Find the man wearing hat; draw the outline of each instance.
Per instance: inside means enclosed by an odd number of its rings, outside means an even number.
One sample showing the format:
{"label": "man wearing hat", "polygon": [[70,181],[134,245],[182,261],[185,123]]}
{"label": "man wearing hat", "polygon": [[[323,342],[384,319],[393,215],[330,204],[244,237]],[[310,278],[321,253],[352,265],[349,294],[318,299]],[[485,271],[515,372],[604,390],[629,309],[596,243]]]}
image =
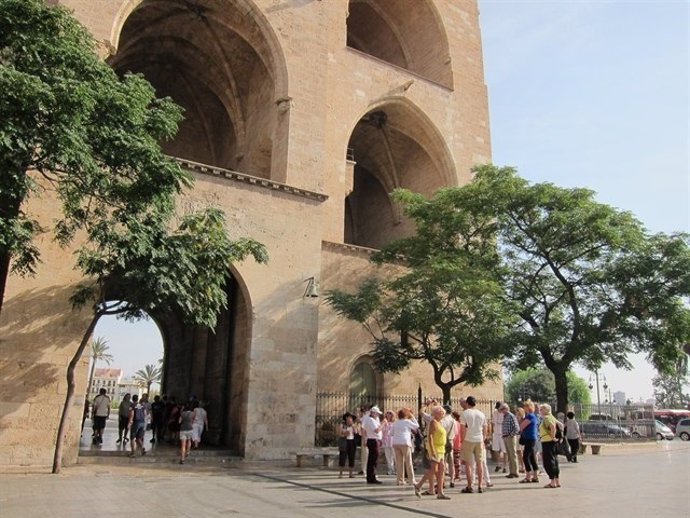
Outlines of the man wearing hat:
{"label": "man wearing hat", "polygon": [[367,439],[366,444],[368,452],[368,457],[367,461],[366,474],[368,484],[381,484],[382,482],[376,478],[376,468],[379,451],[379,445],[382,439],[382,425],[380,419],[382,412],[376,405],[369,410],[369,414],[362,419],[362,426],[365,430]]}

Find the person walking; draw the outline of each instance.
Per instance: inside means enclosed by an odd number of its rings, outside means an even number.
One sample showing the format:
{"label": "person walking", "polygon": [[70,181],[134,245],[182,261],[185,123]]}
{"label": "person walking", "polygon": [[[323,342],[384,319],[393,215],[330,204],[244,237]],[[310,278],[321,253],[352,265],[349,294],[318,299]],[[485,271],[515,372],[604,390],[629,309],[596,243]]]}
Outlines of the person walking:
{"label": "person walking", "polygon": [[118,408],[118,438],[116,442],[118,444],[122,443],[126,444],[128,440],[129,412],[131,404],[131,393],[126,393],[123,398],[123,399]]}
{"label": "person walking", "polygon": [[180,464],[184,464],[187,457],[190,454],[193,429],[193,414],[192,405],[188,402],[183,408],[179,417],[179,431],[180,453]]}
{"label": "person walking", "polygon": [[109,417],[110,413],[111,399],[107,396],[107,392],[105,388],[101,388],[99,391],[99,395],[95,397],[92,407],[92,416],[94,432],[93,442],[96,444],[103,444],[103,431],[106,425],[106,422]]}
{"label": "person walking", "polygon": [[153,402],[151,404],[151,423],[152,437],[150,441],[152,443],[163,440],[165,427],[165,402],[161,400],[161,396],[156,395]]}
{"label": "person walking", "polygon": [[542,445],[544,468],[550,479],[549,484],[545,485],[544,488],[561,488],[559,477],[560,473],[558,458],[558,434],[560,424],[552,413],[550,404],[541,404],[540,411],[543,417],[542,423],[540,424],[539,433]]}
{"label": "person walking", "polygon": [[192,448],[197,449],[200,445],[201,440],[204,430],[208,428],[208,418],[207,413],[201,401],[196,400],[192,404],[193,411],[192,430],[192,435],[191,439],[192,443]]}
{"label": "person walking", "polygon": [[505,478],[518,478],[517,446],[519,433],[519,426],[515,415],[511,413],[507,403],[501,403],[499,410],[503,416],[501,433],[506,452],[509,468],[509,473]]}
{"label": "person walking", "polygon": [[135,394],[132,397],[132,402],[129,413],[130,445],[131,450],[130,457],[135,457],[137,447],[140,448],[142,457],[146,452],[144,445],[144,439],[146,424],[146,408],[139,399],[139,395]]}
{"label": "person walking", "polygon": [[565,430],[565,437],[568,443],[570,455],[568,459],[569,462],[577,463],[577,456],[579,452],[581,436],[579,424],[575,419],[574,413],[572,411],[567,413],[567,417],[564,428]]}
{"label": "person walking", "polygon": [[435,479],[437,499],[446,500],[451,498],[444,493],[443,485],[445,474],[445,463],[446,431],[441,422],[446,413],[442,406],[435,406],[431,411],[432,420],[430,421],[427,435],[426,448],[426,453],[429,463],[429,467],[418,484],[414,486],[416,496],[421,499],[421,488],[427,479]]}
{"label": "person walking", "polygon": [[482,484],[484,477],[483,467],[485,460],[485,454],[484,441],[487,434],[487,423],[486,416],[480,411],[476,409],[476,399],[472,396],[468,396],[465,401],[466,408],[461,416],[462,451],[463,459],[466,463],[467,485],[462,491],[464,493],[472,493],[473,469],[477,471],[478,493],[483,493]]}

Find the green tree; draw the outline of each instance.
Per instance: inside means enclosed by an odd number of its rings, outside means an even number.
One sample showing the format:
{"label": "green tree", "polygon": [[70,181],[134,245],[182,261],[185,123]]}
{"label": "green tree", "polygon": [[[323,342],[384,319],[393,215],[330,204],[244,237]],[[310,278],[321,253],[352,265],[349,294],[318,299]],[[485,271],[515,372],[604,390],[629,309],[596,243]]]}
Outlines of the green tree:
{"label": "green tree", "polygon": [[0,0],[0,312],[11,263],[14,274],[32,275],[40,258],[33,237],[45,231],[26,209],[26,201],[49,193],[60,201],[61,207],[53,233],[60,244],[67,245],[77,231],[98,225],[114,211],[123,211],[133,215],[145,212],[158,197],[177,193],[191,181],[176,162],[162,154],[159,143],[174,136],[181,117],[181,109],[169,99],[156,99],[153,87],[139,75],[119,76],[99,57],[93,37],[62,7],[48,6],[41,0]]}
{"label": "green tree", "polygon": [[663,408],[689,408],[690,402],[690,396],[688,392],[688,386],[689,382],[688,357],[685,353],[685,348],[682,346],[683,353],[677,361],[674,369],[664,372],[660,372],[653,378],[652,382],[654,389],[654,396],[656,401],[656,405]]}
{"label": "green tree", "polygon": [[555,375],[558,410],[564,410],[568,402],[567,372],[573,363],[579,363],[593,371],[608,360],[620,368],[630,368],[628,357],[632,352],[645,352],[653,364],[663,373],[672,369],[680,354],[680,346],[690,339],[690,312],[683,301],[690,293],[690,249],[687,235],[648,235],[640,223],[629,214],[595,201],[593,191],[578,188],[566,189],[548,183],[530,184],[516,174],[514,169],[488,165],[475,168],[475,180],[465,189],[475,194],[478,203],[469,207],[455,206],[457,211],[472,211],[479,205],[482,219],[489,213],[496,219],[497,245],[502,257],[501,274],[507,295],[517,306],[521,325],[513,335],[512,357],[516,367],[525,368],[542,362]]}
{"label": "green tree", "polygon": [[[354,295],[336,289],[327,294],[327,300],[338,314],[362,324],[373,338],[372,357],[381,372],[400,372],[416,360],[431,365],[435,383],[441,390],[445,402],[449,401],[452,388],[458,384],[479,385],[487,378],[495,378],[498,374],[493,368],[503,357],[507,344],[504,339],[514,322],[492,267],[496,268],[498,257],[491,238],[493,224],[489,217],[482,221],[451,210],[444,212],[442,202],[434,204],[420,196],[404,191],[395,192],[394,199],[404,204],[405,214],[415,222],[417,229],[416,235],[393,243],[372,257],[374,262],[395,265],[399,272],[384,280],[369,280],[363,283]],[[472,198],[464,198],[463,203],[473,204]]]}
{"label": "green tree", "polygon": [[134,375],[134,381],[138,383],[141,386],[146,386],[146,393],[150,393],[152,383],[160,383],[161,379],[162,372],[161,368],[156,366],[152,364],[147,364],[144,368],[137,371]]}
{"label": "green tree", "polygon": [[[545,368],[532,368],[514,372],[504,386],[504,396],[506,401],[512,404],[516,404],[529,398],[538,402],[553,402],[556,394],[555,385],[555,379],[552,372]],[[571,371],[567,373],[567,379],[570,403],[578,403],[586,406],[591,404],[591,398],[588,387],[587,382]]]}
{"label": "green tree", "polygon": [[[220,309],[227,306],[226,284],[229,266],[250,256],[262,263],[267,261],[265,247],[251,239],[230,240],[222,211],[212,208],[182,217],[177,226],[171,231],[169,217],[174,203],[171,199],[168,204],[158,205],[145,216],[118,213],[119,217],[129,220],[119,224],[115,222],[90,229],[90,239],[79,251],[77,263],[87,280],[76,289],[71,299],[75,309],[88,307],[93,316],[80,344],[69,364],[67,372],[67,392],[59,427],[53,464],[53,473],[60,473],[64,436],[74,398],[74,371],[99,318],[105,315],[116,315],[127,320],[136,320],[151,315],[170,313],[180,315],[187,323],[214,328]],[[126,295],[126,301],[110,302],[106,296],[109,291]]]}
{"label": "green tree", "polygon": [[103,361],[109,366],[114,357],[109,352],[109,347],[106,339],[102,337],[99,337],[91,342],[91,366],[89,376],[87,394],[90,394],[93,390],[93,378],[96,365],[99,360]]}

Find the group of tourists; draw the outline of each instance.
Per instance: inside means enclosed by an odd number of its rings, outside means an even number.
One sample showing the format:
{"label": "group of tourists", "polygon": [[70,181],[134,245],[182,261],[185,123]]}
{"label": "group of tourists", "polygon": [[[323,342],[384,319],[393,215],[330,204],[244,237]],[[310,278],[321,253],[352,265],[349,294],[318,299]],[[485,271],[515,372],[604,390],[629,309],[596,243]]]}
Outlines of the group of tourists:
{"label": "group of tourists", "polygon": [[[135,457],[138,451],[141,455],[147,454],[143,439],[148,428],[153,433],[149,443],[165,441],[173,445],[179,442],[180,450],[180,465],[184,463],[191,450],[199,447],[204,429],[208,429],[208,416],[203,404],[193,396],[185,404],[178,404],[174,396],[156,395],[151,403],[148,394],[143,394],[140,399],[137,394],[126,393],[118,408],[118,438],[116,443],[125,445],[130,442],[130,457]],[[111,402],[104,388],[101,388],[92,405],[93,435],[93,444],[102,444],[106,422],[110,414]]]}
{"label": "group of tourists", "polygon": [[[461,411],[457,411],[432,399],[427,399],[417,419],[409,408],[382,412],[378,406],[366,406],[359,408],[358,415],[348,412],[343,415],[339,431],[339,477],[343,477],[347,466],[350,478],[354,477],[357,448],[361,446],[361,465],[368,484],[382,484],[377,475],[380,456],[384,457],[387,474],[396,476],[397,486],[411,485],[417,497],[432,495],[444,500],[450,498],[446,493],[446,486],[453,488],[464,479],[466,483],[460,493],[482,493],[493,485],[487,462],[487,449],[494,450],[497,462],[494,473],[503,472],[508,479],[518,479],[523,474],[520,484],[540,483],[539,475],[543,475],[538,463],[539,456],[549,481],[543,488],[556,489],[561,487],[558,454],[565,454],[569,462],[576,462],[581,433],[573,412],[555,417],[549,404],[537,405],[529,399],[513,412],[507,403],[497,402],[490,421],[485,414],[476,408],[476,399],[470,396],[460,400]],[[424,473],[420,480],[415,476],[413,459],[416,452],[421,457]]]}

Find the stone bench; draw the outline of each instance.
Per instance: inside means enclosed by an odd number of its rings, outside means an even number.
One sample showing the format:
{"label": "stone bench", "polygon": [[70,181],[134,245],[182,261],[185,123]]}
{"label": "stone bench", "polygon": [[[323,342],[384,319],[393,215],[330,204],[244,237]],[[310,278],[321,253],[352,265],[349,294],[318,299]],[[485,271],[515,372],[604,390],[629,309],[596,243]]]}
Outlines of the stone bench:
{"label": "stone bench", "polygon": [[584,442],[580,444],[579,453],[583,455],[586,451],[588,445],[589,446],[591,450],[592,455],[599,455],[604,444],[600,443],[584,443]]}
{"label": "stone bench", "polygon": [[296,456],[296,467],[303,467],[303,461],[305,457],[322,457],[324,467],[329,467],[331,458],[339,456],[339,450],[336,448],[313,448],[309,449],[304,449],[293,452],[290,453]]}

